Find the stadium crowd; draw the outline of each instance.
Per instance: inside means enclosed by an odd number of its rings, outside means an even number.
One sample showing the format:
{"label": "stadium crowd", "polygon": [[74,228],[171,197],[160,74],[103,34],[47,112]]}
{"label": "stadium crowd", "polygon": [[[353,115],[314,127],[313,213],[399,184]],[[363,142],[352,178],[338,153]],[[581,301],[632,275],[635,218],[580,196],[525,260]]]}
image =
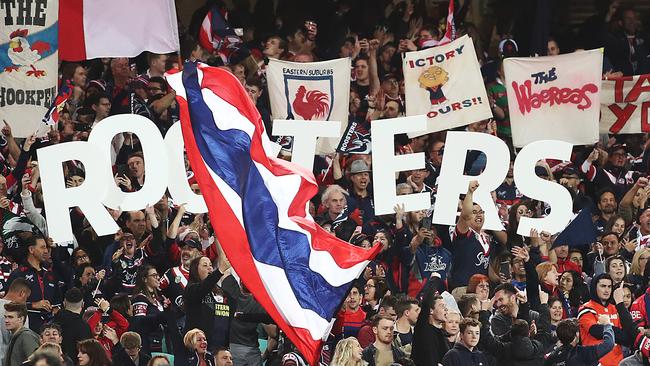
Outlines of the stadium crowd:
{"label": "stadium crowd", "polygon": [[[45,138],[14,139],[9,123],[2,128],[0,195],[3,228],[0,249],[0,365],[8,366],[209,365],[213,366],[306,365],[303,357],[278,329],[249,291],[238,283],[205,214],[192,214],[165,194],[156,205],[137,211],[108,210],[121,228],[116,235],[98,236],[78,208],[69,209],[75,241],[55,244],[48,236],[35,150],[51,144],[86,140],[95,125],[109,116],[128,112],[150,118],[164,135],[179,116],[174,94],[163,73],[179,66],[180,59],[205,62],[231,71],[242,82],[269,131],[272,124],[265,73],[269,58],[305,62],[351,57],[350,120],[370,126],[370,121],[404,115],[405,107],[401,58],[404,53],[432,46],[445,33],[447,2],[413,0],[341,1],[258,1],[252,10],[243,1],[228,9],[231,28],[242,28],[240,45],[228,54],[209,53],[197,42],[200,24],[215,2],[209,1],[195,13],[190,24],[179,24],[182,57],[147,53],[133,59],[119,58],[61,63],[61,84],[69,83],[71,94],[57,124]],[[594,220],[578,230],[598,232],[592,243],[563,242],[553,233],[532,231],[528,237],[516,234],[520,218],[547,216],[547,204],[520,195],[511,172],[492,196],[506,231],[483,230],[484,210],[472,200],[479,183],[473,180],[460,200],[456,226],[431,224],[432,210],[409,212],[396,205],[394,215],[374,215],[371,155],[342,153],[316,157],[314,173],[322,189],[312,200],[310,212],[317,223],[341,239],[361,247],[381,245],[381,252],[349,290],[321,354],[321,363],[334,366],[569,365],[648,365],[650,354],[650,204],[650,140],[647,134],[603,136],[596,146],[575,146],[570,162],[539,161],[535,174],[565,186],[573,199],[574,211],[589,210]],[[494,117],[459,129],[496,135],[512,146],[502,59],[529,55],[529,34],[507,6],[486,2],[499,20],[490,27],[477,27],[465,18],[477,2],[461,1],[456,5],[455,21],[458,35],[472,35]],[[616,1],[597,1],[597,12],[564,45],[554,37],[547,40],[548,56],[583,48],[605,47],[604,78],[650,72],[649,48],[636,8]],[[397,194],[429,192],[434,203],[447,131],[411,138],[396,136],[395,153],[426,153],[426,169],[403,172],[395,179]],[[126,192],[138,191],[145,183],[145,158],[137,135],[123,133],[111,141],[115,184]],[[81,163],[69,160],[63,167],[68,188],[84,184],[85,170]],[[467,156],[465,173],[476,176],[486,165],[485,155],[474,151]],[[186,166],[192,191],[201,194],[190,167]],[[518,151],[511,147],[512,161]]]}

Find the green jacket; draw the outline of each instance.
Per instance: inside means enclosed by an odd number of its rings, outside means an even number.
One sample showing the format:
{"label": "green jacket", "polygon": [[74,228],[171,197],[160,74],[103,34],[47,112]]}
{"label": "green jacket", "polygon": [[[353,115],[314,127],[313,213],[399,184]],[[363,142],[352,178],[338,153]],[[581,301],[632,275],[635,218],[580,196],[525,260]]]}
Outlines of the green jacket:
{"label": "green jacket", "polygon": [[15,333],[12,336],[5,355],[4,366],[20,366],[40,345],[38,334],[26,327],[23,327]]}

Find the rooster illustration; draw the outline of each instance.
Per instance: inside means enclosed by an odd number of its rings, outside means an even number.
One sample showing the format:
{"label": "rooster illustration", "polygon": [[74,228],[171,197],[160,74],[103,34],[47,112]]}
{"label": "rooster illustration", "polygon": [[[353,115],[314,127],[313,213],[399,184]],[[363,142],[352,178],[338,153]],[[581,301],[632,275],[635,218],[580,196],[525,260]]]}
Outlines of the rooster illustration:
{"label": "rooster illustration", "polygon": [[307,91],[305,87],[301,85],[297,90],[295,99],[292,104],[293,110],[305,120],[311,120],[327,116],[329,109],[329,97],[327,94],[317,90],[313,90]]}
{"label": "rooster illustration", "polygon": [[29,66],[32,70],[27,71],[25,75],[39,78],[46,75],[44,70],[39,70],[33,65],[38,61],[39,61],[44,53],[50,49],[49,43],[41,41],[36,41],[31,47],[27,39],[28,31],[27,29],[19,29],[14,31],[10,35],[10,39],[8,51],[8,58],[12,61],[13,65],[6,67],[4,71],[11,72],[18,71],[21,66]]}

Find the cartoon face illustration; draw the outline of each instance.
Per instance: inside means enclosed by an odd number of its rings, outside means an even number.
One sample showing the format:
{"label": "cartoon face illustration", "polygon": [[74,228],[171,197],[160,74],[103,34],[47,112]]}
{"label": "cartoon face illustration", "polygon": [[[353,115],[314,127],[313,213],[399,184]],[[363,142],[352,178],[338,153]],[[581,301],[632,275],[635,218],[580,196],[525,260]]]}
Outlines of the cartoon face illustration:
{"label": "cartoon face illustration", "polygon": [[424,89],[439,87],[443,85],[450,80],[447,72],[439,66],[433,66],[423,71],[418,79],[421,88],[426,88]]}
{"label": "cartoon face illustration", "polygon": [[422,72],[422,73],[418,79],[421,88],[426,89],[429,93],[430,102],[433,105],[441,104],[447,100],[441,88],[446,83],[449,81],[449,75],[445,70],[438,66],[432,66]]}

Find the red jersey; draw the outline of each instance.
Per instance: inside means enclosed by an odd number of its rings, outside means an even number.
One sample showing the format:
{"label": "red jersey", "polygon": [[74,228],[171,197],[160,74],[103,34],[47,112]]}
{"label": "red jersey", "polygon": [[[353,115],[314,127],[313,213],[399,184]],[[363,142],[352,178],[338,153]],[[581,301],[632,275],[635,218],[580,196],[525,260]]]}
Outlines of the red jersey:
{"label": "red jersey", "polygon": [[640,327],[646,328],[650,323],[648,319],[647,307],[650,306],[650,287],[644,295],[637,298],[632,304],[630,308],[630,313],[632,317],[636,324]]}
{"label": "red jersey", "polygon": [[[580,336],[582,345],[587,346],[596,345],[601,343],[603,339],[597,339],[589,333],[590,328],[598,323],[598,316],[604,314],[609,315],[612,326],[621,328],[620,319],[614,304],[608,304],[606,307],[591,299],[590,301],[582,305],[579,310],[578,316],[580,332]],[[599,360],[601,365],[606,366],[617,366],[623,360],[623,353],[620,345],[615,345],[613,349]]]}

